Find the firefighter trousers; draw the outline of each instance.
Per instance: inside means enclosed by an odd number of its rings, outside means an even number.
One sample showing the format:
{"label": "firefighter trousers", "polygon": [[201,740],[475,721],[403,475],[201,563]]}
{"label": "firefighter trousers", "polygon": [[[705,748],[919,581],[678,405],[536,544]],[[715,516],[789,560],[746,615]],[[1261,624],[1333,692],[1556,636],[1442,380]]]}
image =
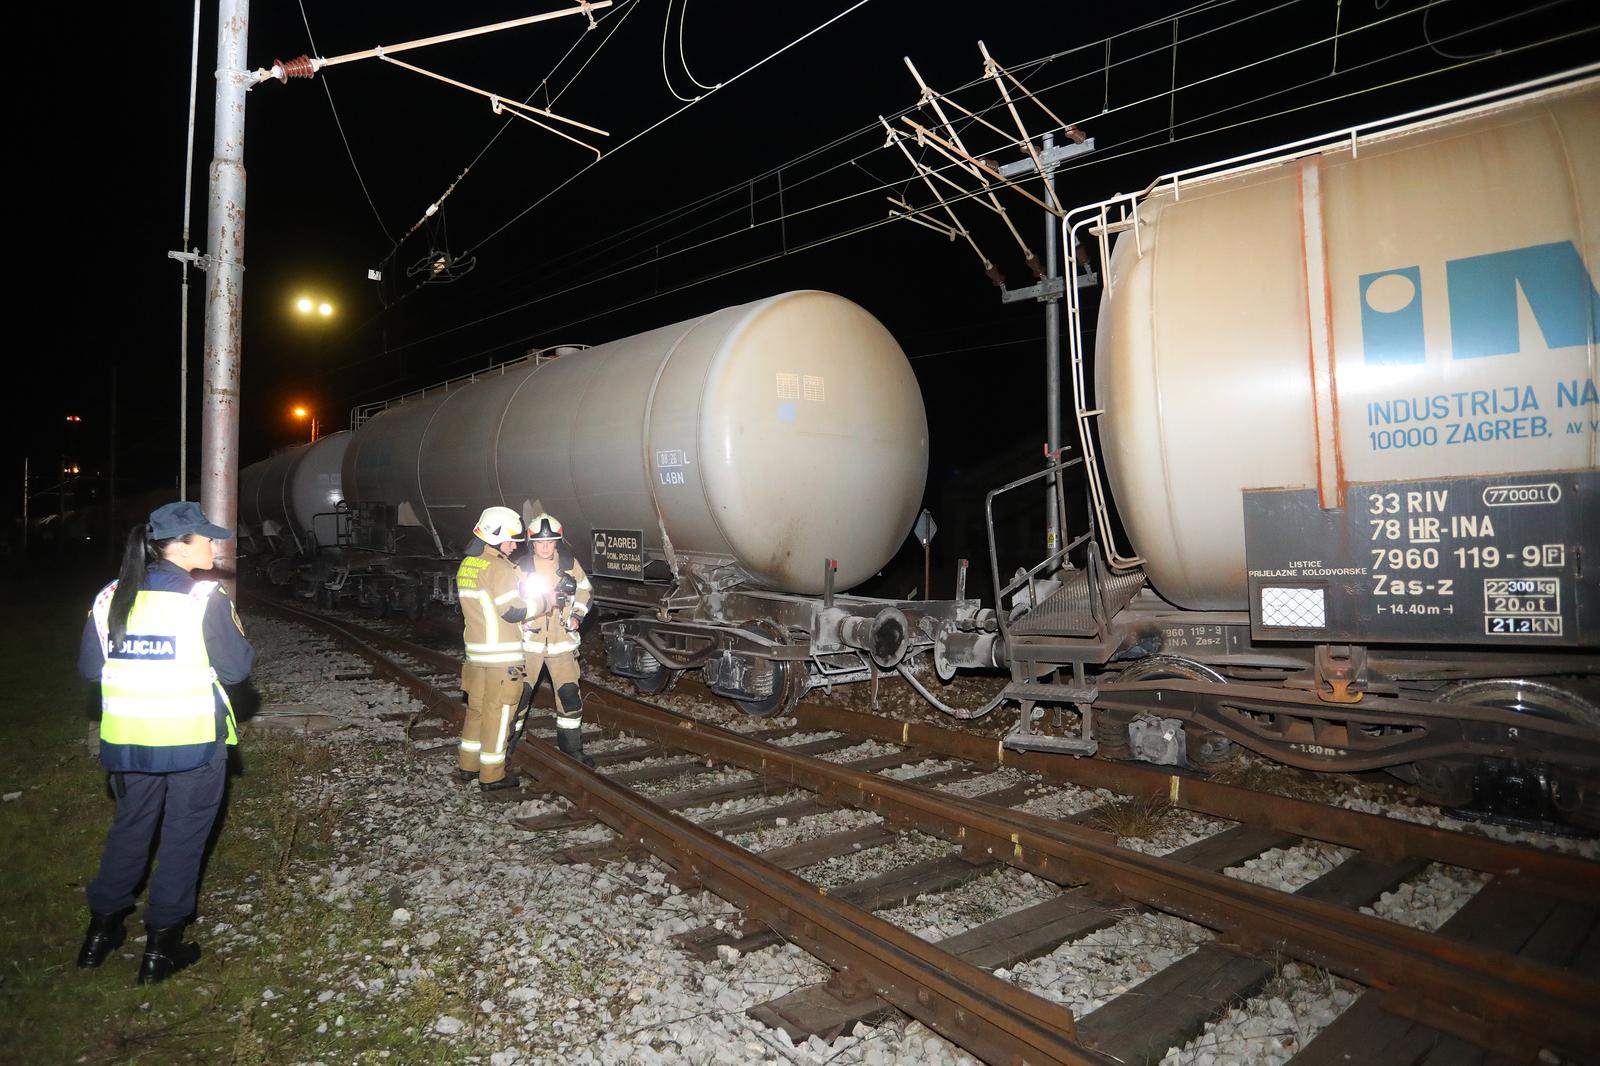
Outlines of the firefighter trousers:
{"label": "firefighter trousers", "polygon": [[463,666],[462,685],[467,698],[467,707],[459,747],[458,764],[461,770],[478,771],[480,783],[493,783],[505,777],[506,743],[509,727],[522,692],[523,682],[520,666],[504,664],[477,664],[469,662]]}
{"label": "firefighter trousers", "polygon": [[542,670],[548,671],[556,699],[556,724],[558,729],[582,727],[582,700],[579,688],[580,671],[575,652],[569,652],[547,655],[530,651],[525,653],[524,665],[528,684],[537,692]]}

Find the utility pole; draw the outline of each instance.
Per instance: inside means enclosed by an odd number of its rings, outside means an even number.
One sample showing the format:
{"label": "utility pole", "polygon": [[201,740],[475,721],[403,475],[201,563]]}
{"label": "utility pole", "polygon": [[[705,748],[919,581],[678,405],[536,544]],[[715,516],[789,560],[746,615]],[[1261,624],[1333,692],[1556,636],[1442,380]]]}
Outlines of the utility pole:
{"label": "utility pole", "polygon": [[[1032,300],[1042,303],[1045,309],[1047,434],[1046,447],[1049,462],[1053,463],[1062,446],[1061,411],[1060,304],[1064,292],[1064,279],[1059,275],[1058,218],[1047,211],[1045,215],[1044,273],[1037,284],[1021,289],[1001,288],[1004,303]],[[1094,151],[1094,140],[1055,146],[1053,132],[1043,136],[1043,149],[1038,155],[1047,189],[1046,202],[1055,203],[1055,173],[1061,160]],[[1059,528],[1055,478],[1046,480],[1045,503],[1047,514],[1047,552],[1056,552],[1062,542],[1063,531]],[[1005,179],[1037,170],[1033,157],[1029,155],[1018,161],[1001,166],[998,171]]]}
{"label": "utility pole", "polygon": [[107,510],[108,550],[113,566],[117,563],[121,549],[118,534],[117,507],[117,461],[118,457],[117,436],[118,408],[118,367],[114,364],[111,369],[111,389],[108,446],[108,489]]}
{"label": "utility pole", "polygon": [[180,430],[180,450],[178,480],[179,500],[187,500],[188,408],[189,330],[189,267],[199,256],[189,247],[192,198],[193,155],[194,146],[201,12],[201,0],[195,0],[192,33],[192,55],[185,171],[182,237],[181,248],[177,253],[169,252],[169,257],[179,260],[182,268],[181,291],[179,426]]}
{"label": "utility pole", "polygon": [[58,553],[64,556],[66,552],[67,477],[70,465],[67,453],[63,449],[61,464],[61,478],[58,488],[58,519],[57,523]]}
{"label": "utility pole", "polygon": [[[245,227],[245,174],[243,159],[247,90],[255,78],[246,68],[249,0],[221,0],[219,7],[213,161],[210,168],[207,256],[207,288],[202,409],[201,506],[211,522],[232,529],[237,523],[238,410],[241,369],[242,280]],[[218,541],[215,566],[230,594],[235,590],[236,540]]]}

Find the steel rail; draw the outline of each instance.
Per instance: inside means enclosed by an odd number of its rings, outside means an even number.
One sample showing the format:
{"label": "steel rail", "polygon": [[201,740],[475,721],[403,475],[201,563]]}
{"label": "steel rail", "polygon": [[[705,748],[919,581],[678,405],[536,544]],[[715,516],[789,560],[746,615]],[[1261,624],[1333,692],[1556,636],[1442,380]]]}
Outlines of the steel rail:
{"label": "steel rail", "polygon": [[[1139,799],[1163,801],[1197,813],[1272,829],[1359,850],[1380,859],[1413,857],[1511,878],[1537,891],[1590,908],[1600,897],[1600,862],[1502,842],[1474,834],[1282,796],[1138,764],[1094,759],[1065,759],[1052,754],[1006,750],[996,740],[944,727],[801,703],[793,714],[804,727],[878,739],[992,767],[1004,766],[1035,774],[1053,783],[1105,789]],[[340,623],[345,632],[448,670],[459,666],[461,658],[356,624]],[[583,682],[601,692],[614,692],[610,687]],[[274,605],[251,595],[252,602]]]}
{"label": "steel rail", "polygon": [[1600,899],[1600,862],[1505,843],[1485,837],[1254,790],[1136,764],[1004,749],[999,740],[927,723],[907,721],[802,703],[794,711],[795,720],[809,729],[837,731],[921,749],[991,767],[1004,766],[1036,774],[1053,783],[1106,789],[1135,798],[1164,801],[1188,810],[1251,825],[1266,826],[1309,838],[1356,849],[1380,858],[1415,857],[1517,879],[1532,888],[1590,908]]}
{"label": "steel rail", "polygon": [[[1320,903],[1117,848],[1100,835],[882,778],[772,747],[592,686],[594,717],[611,727],[782,779],[962,845],[973,858],[990,857],[1061,883],[1090,882],[1094,887],[1219,930],[1240,950],[1262,955],[1288,954],[1389,992],[1388,1008],[1497,1051],[1524,1056],[1547,1049],[1574,1055],[1600,1041],[1600,1026],[1590,1006],[1600,1000],[1600,981]],[[905,933],[857,908],[843,907],[820,890],[566,760],[545,742],[533,740],[512,758],[629,839],[676,866],[682,876],[713,889],[898,1007],[975,1052],[1031,1061],[1098,1061],[1079,1046],[1031,1027],[1049,1013],[1058,1032],[1072,1033],[1071,1012],[1038,1000],[976,968],[970,975],[940,951]],[[366,659],[419,695],[437,713],[459,723],[461,706],[408,670],[360,643],[354,630],[293,608],[271,605],[348,642]],[[975,994],[987,989],[1028,998],[1001,1008]],[[899,743],[909,743],[910,723],[893,723],[901,728]]]}
{"label": "steel rail", "polygon": [[[796,720],[809,729],[835,731],[923,749],[989,767],[1004,766],[1035,774],[1053,783],[1106,789],[1135,798],[1161,801],[1206,815],[1280,830],[1304,837],[1356,849],[1378,858],[1415,857],[1515,879],[1540,892],[1587,907],[1600,900],[1600,862],[1502,842],[1474,834],[1282,796],[1131,763],[1092,759],[1065,759],[1052,754],[1006,750],[996,740],[945,727],[802,703],[794,710]],[[458,657],[356,624],[339,623],[346,632],[448,670],[460,666]],[[609,687],[583,682],[601,692],[613,692]],[[252,602],[274,605],[251,595]]]}
{"label": "steel rail", "polygon": [[704,887],[736,905],[832,967],[848,971],[874,993],[986,1061],[998,1063],[1064,1063],[1108,1066],[1113,1061],[1076,1042],[1076,1021],[1070,1009],[1034,995],[899,928],[868,911],[830,896],[827,889],[818,887],[577,764],[544,741],[525,739],[511,761],[537,775],[541,782],[581,804],[631,844],[645,849],[676,868],[680,883]]}
{"label": "steel rail", "polygon": [[[509,761],[600,819],[627,840],[652,852],[677,870],[680,882],[701,885],[743,908],[821,960],[864,981],[872,992],[988,1062],[1112,1066],[1113,1061],[1075,1042],[1075,1020],[1070,1009],[1034,995],[944,951],[865,910],[829,896],[827,889],[819,888],[579,765],[542,740],[526,737]],[[465,716],[459,703],[365,643],[363,636],[378,636],[290,606],[254,598],[255,605],[311,626],[350,645],[350,649],[419,697],[432,710],[458,725]]]}
{"label": "steel rail", "polygon": [[1093,887],[1204,925],[1225,935],[1243,951],[1268,957],[1283,953],[1393,994],[1392,1001],[1413,1000],[1407,1011],[1435,1026],[1502,1053],[1530,1055],[1545,1049],[1581,1055],[1600,1043],[1600,1021],[1592,1007],[1600,998],[1600,980],[1271,889],[1120,848],[1074,826],[1041,827],[1036,820],[776,748],[609,693],[586,701],[591,718],[635,735],[685,749],[818,792],[827,799],[876,812],[890,820],[962,845],[968,850],[1059,883],[1089,882]]}

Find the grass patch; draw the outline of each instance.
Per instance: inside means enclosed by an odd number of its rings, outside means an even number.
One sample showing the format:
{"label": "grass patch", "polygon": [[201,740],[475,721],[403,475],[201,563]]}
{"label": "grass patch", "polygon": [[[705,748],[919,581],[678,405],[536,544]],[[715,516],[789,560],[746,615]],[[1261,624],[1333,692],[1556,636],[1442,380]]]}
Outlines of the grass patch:
{"label": "grass patch", "polygon": [[1211,779],[1215,782],[1296,799],[1318,802],[1333,802],[1339,795],[1349,792],[1353,779],[1348,775],[1319,774],[1277,763],[1247,753],[1238,757],[1227,767],[1212,774]]}
{"label": "grass patch", "polygon": [[[507,1046],[509,1034],[476,1024],[464,968],[475,958],[470,948],[445,934],[434,949],[414,956],[410,931],[389,928],[393,902],[376,890],[333,905],[317,898],[339,842],[332,835],[354,804],[329,783],[335,751],[316,739],[247,732],[200,893],[201,920],[192,931],[206,953],[198,964],[160,986],[142,989],[133,984],[141,943],[131,939],[98,971],[78,971],[73,961],[86,919],[83,885],[93,877],[113,808],[104,773],[89,746],[98,694],[76,677],[75,658],[84,614],[102,575],[91,565],[93,577],[75,586],[58,575],[0,577],[0,791],[22,795],[0,805],[0,967],[0,1062],[191,1062],[261,1064],[322,1059],[341,1062],[452,1062]],[[447,1012],[468,1022],[469,1030],[445,1041],[430,1032],[435,1019]],[[130,936],[141,936],[140,910],[129,921]],[[385,752],[359,748],[359,758],[384,759]]]}
{"label": "grass patch", "polygon": [[1085,819],[1089,827],[1113,834],[1118,838],[1147,839],[1155,836],[1171,821],[1176,809],[1163,798],[1130,798],[1120,800],[1095,808]]}

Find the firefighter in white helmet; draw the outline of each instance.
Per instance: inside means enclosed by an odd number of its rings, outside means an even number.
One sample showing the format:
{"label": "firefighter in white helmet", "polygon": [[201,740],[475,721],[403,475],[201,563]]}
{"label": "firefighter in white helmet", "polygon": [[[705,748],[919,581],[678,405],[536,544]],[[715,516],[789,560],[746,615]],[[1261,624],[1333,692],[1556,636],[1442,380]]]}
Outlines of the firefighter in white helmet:
{"label": "firefighter in white helmet", "polygon": [[590,580],[562,539],[562,525],[546,512],[531,520],[527,529],[532,556],[525,565],[524,592],[528,618],[523,624],[522,648],[527,682],[537,690],[542,670],[548,670],[557,701],[557,740],[560,751],[591,767],[595,764],[582,750],[582,699],[579,687],[580,673],[576,655],[580,643],[579,628],[593,598]]}
{"label": "firefighter in white helmet", "polygon": [[464,621],[465,662],[461,682],[467,698],[467,709],[459,744],[457,777],[468,783],[476,776],[481,790],[488,791],[512,787],[519,782],[506,774],[506,738],[523,689],[522,654],[519,626],[527,617],[527,605],[522,596],[520,571],[509,557],[523,532],[520,515],[509,507],[497,506],[484,509],[473,532],[477,542],[461,562],[457,574],[457,590]]}

